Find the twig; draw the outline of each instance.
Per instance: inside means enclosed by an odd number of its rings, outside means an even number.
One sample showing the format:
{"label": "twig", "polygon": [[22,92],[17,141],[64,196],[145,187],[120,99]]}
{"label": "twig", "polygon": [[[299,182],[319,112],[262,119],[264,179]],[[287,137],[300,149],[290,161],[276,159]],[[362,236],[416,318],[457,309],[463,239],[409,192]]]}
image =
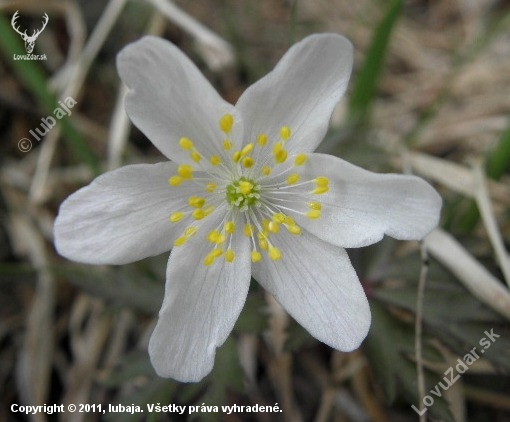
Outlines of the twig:
{"label": "twig", "polygon": [[[421,256],[422,262],[419,280],[418,288],[415,324],[415,345],[416,365],[418,389],[418,397],[420,405],[420,411],[423,411],[423,399],[425,395],[425,384],[423,367],[422,344],[422,329],[423,307],[423,303],[425,288],[429,265],[427,250],[424,244],[421,244]],[[420,422],[426,422],[427,418],[426,412],[420,413]]]}
{"label": "twig", "polygon": [[475,197],[480,213],[496,255],[497,260],[502,271],[507,284],[510,288],[510,259],[504,245],[503,240],[495,219],[491,202],[485,181],[485,177],[481,165],[477,165],[473,168],[475,183]]}

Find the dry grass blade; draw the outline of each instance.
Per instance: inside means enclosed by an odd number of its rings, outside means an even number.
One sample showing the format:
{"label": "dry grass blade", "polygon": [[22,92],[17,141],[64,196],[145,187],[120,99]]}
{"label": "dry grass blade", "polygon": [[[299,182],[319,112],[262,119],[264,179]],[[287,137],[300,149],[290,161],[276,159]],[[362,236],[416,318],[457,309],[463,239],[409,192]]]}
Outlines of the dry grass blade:
{"label": "dry grass blade", "polygon": [[510,320],[510,291],[497,279],[481,264],[458,242],[452,236],[441,229],[435,229],[425,240],[425,245],[429,252],[433,256],[452,272],[475,297],[504,317]]}
{"label": "dry grass blade", "polygon": [[492,205],[486,185],[486,179],[481,166],[475,166],[473,172],[473,176],[476,189],[475,190],[475,198],[490,240],[495,251],[496,257],[505,278],[507,284],[510,288],[510,258],[505,248],[501,233],[499,230],[494,214]]}

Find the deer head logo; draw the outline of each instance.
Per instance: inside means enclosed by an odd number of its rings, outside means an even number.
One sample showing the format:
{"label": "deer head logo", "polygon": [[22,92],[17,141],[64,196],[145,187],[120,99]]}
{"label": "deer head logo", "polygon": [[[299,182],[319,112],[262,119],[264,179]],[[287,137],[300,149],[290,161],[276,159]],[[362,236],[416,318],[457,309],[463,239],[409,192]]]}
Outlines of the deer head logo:
{"label": "deer head logo", "polygon": [[40,34],[45,28],[49,20],[49,16],[45,13],[43,17],[44,19],[43,23],[43,27],[39,30],[34,30],[34,32],[31,36],[27,35],[26,30],[22,33],[16,26],[16,20],[18,17],[18,11],[16,11],[12,18],[11,23],[12,26],[15,31],[20,34],[22,38],[25,43],[25,47],[28,54],[32,53],[34,46],[36,40]]}

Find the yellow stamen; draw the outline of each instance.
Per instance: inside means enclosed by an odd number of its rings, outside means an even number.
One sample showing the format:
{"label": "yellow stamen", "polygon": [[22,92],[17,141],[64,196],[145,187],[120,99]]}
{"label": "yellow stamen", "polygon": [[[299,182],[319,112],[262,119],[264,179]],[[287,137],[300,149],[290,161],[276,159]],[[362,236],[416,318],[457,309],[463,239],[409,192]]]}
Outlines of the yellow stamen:
{"label": "yellow stamen", "polygon": [[228,249],[225,253],[225,261],[230,262],[230,263],[234,261],[235,258],[235,254],[233,250],[232,249]]}
{"label": "yellow stamen", "polygon": [[299,226],[295,225],[289,225],[287,228],[287,229],[291,234],[295,235],[299,235],[301,234],[301,230]]}
{"label": "yellow stamen", "polygon": [[194,151],[190,154],[191,159],[195,162],[197,163],[200,162],[201,158],[202,158],[200,154],[198,152]]}
{"label": "yellow stamen", "polygon": [[221,164],[221,158],[219,157],[220,156],[215,155],[211,156],[210,161],[213,166],[219,166],[217,165]]}
{"label": "yellow stamen", "polygon": [[248,237],[254,236],[253,235],[254,229],[253,225],[249,224],[245,224],[243,231],[244,235]]}
{"label": "yellow stamen", "polygon": [[279,225],[273,221],[270,221],[268,225],[268,229],[270,232],[275,234],[279,232]]}
{"label": "yellow stamen", "polygon": [[240,161],[241,157],[241,151],[236,151],[232,156],[232,161],[233,159],[234,163],[238,163]]}
{"label": "yellow stamen", "polygon": [[236,229],[235,223],[234,223],[231,221],[230,221],[225,224],[225,230],[228,234],[232,234],[235,233]]}
{"label": "yellow stamen", "polygon": [[319,186],[315,188],[311,193],[321,195],[319,194],[323,194],[329,191],[329,187],[327,186]]}
{"label": "yellow stamen", "polygon": [[223,143],[223,148],[225,151],[229,151],[232,147],[233,146],[232,142],[231,142],[228,140],[224,140]]}
{"label": "yellow stamen", "polygon": [[179,185],[182,183],[183,179],[181,176],[176,175],[171,177],[170,177],[168,181],[169,184],[174,187]]}
{"label": "yellow stamen", "polygon": [[221,233],[216,230],[212,230],[209,234],[208,233],[207,240],[212,243],[219,244],[223,243],[225,240],[225,235]]}
{"label": "yellow stamen", "polygon": [[260,261],[262,257],[259,251],[253,250],[251,253],[251,261],[255,263]]}
{"label": "yellow stamen", "polygon": [[253,166],[254,162],[254,160],[250,157],[244,157],[241,162],[242,162],[243,167],[247,168],[251,168]]}
{"label": "yellow stamen", "polygon": [[307,158],[306,154],[302,153],[300,154],[298,154],[295,158],[294,163],[296,166],[300,166],[304,164],[306,162]]}
{"label": "yellow stamen", "polygon": [[200,208],[196,208],[192,213],[193,218],[196,220],[200,220],[204,218],[205,216],[204,210]]}
{"label": "yellow stamen", "polygon": [[217,185],[213,183],[208,183],[205,188],[206,191],[210,193],[213,192],[217,189]]}
{"label": "yellow stamen", "polygon": [[312,201],[307,203],[308,207],[314,210],[321,210],[322,208],[322,207],[321,203]]}
{"label": "yellow stamen", "polygon": [[219,123],[220,128],[224,133],[228,133],[231,131],[234,121],[233,117],[232,115],[227,113],[220,118]]}
{"label": "yellow stamen", "polygon": [[280,250],[276,247],[272,246],[269,246],[268,254],[271,259],[277,261],[275,260],[279,260],[281,258],[281,254]]}
{"label": "yellow stamen", "polygon": [[291,174],[287,179],[287,183],[290,185],[294,184],[298,182],[299,182],[300,178],[301,177],[297,174]]}
{"label": "yellow stamen", "polygon": [[173,224],[174,223],[181,221],[182,219],[185,215],[183,212],[175,212],[170,216],[170,220]]}
{"label": "yellow stamen", "polygon": [[273,221],[280,224],[285,222],[285,218],[286,216],[282,213],[277,213],[273,215],[272,218]]}
{"label": "yellow stamen", "polygon": [[243,157],[247,155],[253,150],[254,146],[252,143],[250,143],[248,144],[242,148],[241,153],[241,154]]}
{"label": "yellow stamen", "polygon": [[190,226],[186,228],[184,234],[186,237],[190,237],[195,235],[197,233],[198,229],[198,227],[194,226]]}
{"label": "yellow stamen", "polygon": [[186,164],[183,164],[179,166],[177,170],[178,175],[184,179],[191,179],[193,176],[193,169],[190,165]]}
{"label": "yellow stamen", "polygon": [[185,137],[182,137],[179,142],[180,145],[182,149],[187,150],[192,150],[194,147],[193,142],[189,139]]}
{"label": "yellow stamen", "polygon": [[321,217],[321,211],[319,210],[312,209],[306,214],[309,219],[317,219]]}
{"label": "yellow stamen", "polygon": [[266,135],[262,133],[258,135],[257,139],[257,143],[262,147],[266,145],[268,140],[267,135]]}
{"label": "yellow stamen", "polygon": [[329,182],[329,180],[328,178],[323,176],[320,176],[314,179],[314,180],[317,186],[320,187],[324,187],[328,186]]}
{"label": "yellow stamen", "polygon": [[196,208],[202,208],[206,202],[204,198],[193,196],[191,196],[188,200],[189,207],[190,206]]}
{"label": "yellow stamen", "polygon": [[267,166],[263,166],[261,170],[262,174],[266,176],[269,176],[271,173],[271,168]]}
{"label": "yellow stamen", "polygon": [[178,237],[174,242],[174,246],[176,246],[176,247],[184,245],[188,239],[187,237]]}
{"label": "yellow stamen", "polygon": [[282,126],[280,130],[280,137],[285,141],[286,141],[290,138],[291,134],[291,131],[289,127],[287,126]]}

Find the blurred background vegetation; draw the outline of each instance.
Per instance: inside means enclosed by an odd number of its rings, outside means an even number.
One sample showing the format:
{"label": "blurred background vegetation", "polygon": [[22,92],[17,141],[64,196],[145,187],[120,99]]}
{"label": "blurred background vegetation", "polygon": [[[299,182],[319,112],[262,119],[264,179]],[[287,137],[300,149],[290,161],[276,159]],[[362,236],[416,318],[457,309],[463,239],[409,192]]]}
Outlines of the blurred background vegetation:
{"label": "blurred background vegetation", "polygon": [[[199,414],[195,419],[234,421],[411,421],[419,418],[410,406],[421,403],[417,366],[423,368],[425,395],[444,377],[443,373],[469,352],[490,329],[501,336],[441,398],[437,397],[425,416],[434,421],[510,421],[510,292],[510,262],[507,251],[510,229],[510,2],[503,0],[356,0],[202,0],[170,2],[166,0],[129,1],[121,0],[31,1],[0,1],[0,359],[0,420],[29,420],[10,411],[11,404],[146,404],[279,405],[283,414]],[[370,335],[357,352],[340,354],[319,343],[278,309],[254,282],[248,300],[232,335],[218,353],[214,370],[201,384],[182,384],[156,377],[148,360],[147,345],[162,298],[167,254],[123,267],[96,267],[73,264],[56,255],[52,241],[52,224],[61,201],[102,172],[127,163],[163,161],[163,157],[137,129],[131,126],[122,109],[123,90],[115,68],[115,56],[123,46],[149,32],[170,39],[191,57],[225,98],[234,103],[246,87],[268,72],[291,44],[310,33],[329,31],[345,34],[355,45],[355,66],[349,89],[333,116],[331,130],[320,149],[374,171],[415,173],[432,182],[444,198],[441,227],[423,243],[386,240],[371,247],[349,251],[371,304],[373,319]],[[34,53],[47,55],[47,61],[13,61],[13,54],[25,54],[23,42],[9,24],[16,9],[22,28],[39,29],[45,12],[50,16],[49,24],[36,41]],[[77,414],[56,416],[35,415],[30,420],[115,421],[189,420],[186,415]],[[79,103],[39,142],[28,134],[68,95]],[[28,152],[19,151],[18,140],[29,137],[34,147]],[[420,273],[424,295],[418,299]],[[416,345],[416,326],[423,331]]]}

